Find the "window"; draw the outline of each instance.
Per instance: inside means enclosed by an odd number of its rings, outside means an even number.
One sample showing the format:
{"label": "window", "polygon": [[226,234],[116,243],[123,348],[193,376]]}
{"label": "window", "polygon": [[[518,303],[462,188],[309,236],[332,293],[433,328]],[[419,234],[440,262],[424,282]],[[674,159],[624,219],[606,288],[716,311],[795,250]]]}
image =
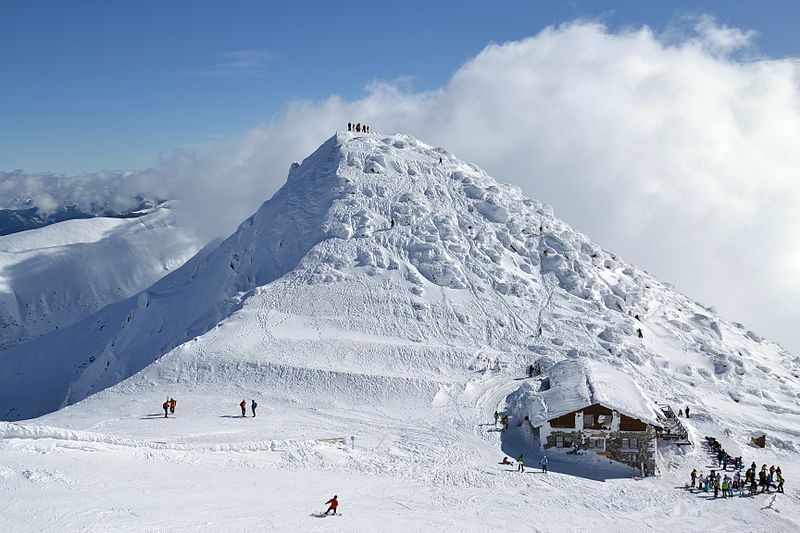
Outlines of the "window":
{"label": "window", "polygon": [[630,441],[630,448],[636,449],[637,447],[638,449],[638,439],[636,438],[631,438]]}
{"label": "window", "polygon": [[622,443],[621,445],[623,449],[627,449],[630,448],[630,442],[629,438],[622,438]]}
{"label": "window", "polygon": [[564,447],[564,440],[563,436],[559,435],[557,436],[556,437],[556,446],[557,448],[561,448]]}
{"label": "window", "polygon": [[564,447],[570,448],[573,446],[573,442],[571,436],[570,438],[569,436],[564,438],[564,443],[563,441]]}
{"label": "window", "polygon": [[605,448],[605,439],[598,438],[594,438],[590,440],[591,444],[591,447],[595,449],[602,450],[606,449]]}

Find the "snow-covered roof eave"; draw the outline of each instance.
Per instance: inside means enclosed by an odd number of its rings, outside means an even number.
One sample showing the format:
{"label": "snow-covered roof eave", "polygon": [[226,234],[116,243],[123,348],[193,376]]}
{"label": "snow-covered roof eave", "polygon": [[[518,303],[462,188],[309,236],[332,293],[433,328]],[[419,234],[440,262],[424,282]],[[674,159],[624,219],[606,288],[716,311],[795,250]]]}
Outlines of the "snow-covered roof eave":
{"label": "snow-covered roof eave", "polygon": [[529,421],[536,427],[554,419],[586,408],[592,405],[598,404],[624,415],[659,428],[662,427],[652,403],[630,377],[611,367],[585,358],[563,360],[547,370],[551,380],[551,388],[536,395],[538,402],[529,408]]}
{"label": "snow-covered roof eave", "polygon": [[656,416],[644,418],[640,415],[634,415],[627,412],[626,411],[606,402],[587,403],[579,407],[559,412],[548,412],[546,416],[528,416],[533,427],[539,427],[545,423],[568,414],[580,411],[593,405],[598,404],[610,409],[622,415],[635,419],[653,426],[660,429],[664,429]]}

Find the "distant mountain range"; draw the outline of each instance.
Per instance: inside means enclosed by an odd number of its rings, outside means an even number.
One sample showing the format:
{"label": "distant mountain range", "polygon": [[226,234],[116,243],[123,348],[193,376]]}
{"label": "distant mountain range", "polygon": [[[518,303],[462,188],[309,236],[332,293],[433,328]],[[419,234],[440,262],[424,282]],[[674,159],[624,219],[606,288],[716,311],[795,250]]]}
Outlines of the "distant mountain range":
{"label": "distant mountain range", "polygon": [[166,201],[168,195],[161,189],[159,180],[147,172],[115,171],[105,171],[74,176],[67,176],[48,173],[28,174],[22,171],[5,172],[0,170],[0,236],[38,228],[67,220],[97,217],[112,217],[117,218],[136,217]]}
{"label": "distant mountain range", "polygon": [[52,224],[68,220],[99,217],[120,218],[135,218],[143,215],[164,201],[147,199],[140,196],[135,199],[139,202],[131,208],[122,211],[105,206],[92,206],[87,210],[74,204],[59,205],[56,209],[43,213],[37,206],[21,209],[0,209],[0,236],[43,227]]}

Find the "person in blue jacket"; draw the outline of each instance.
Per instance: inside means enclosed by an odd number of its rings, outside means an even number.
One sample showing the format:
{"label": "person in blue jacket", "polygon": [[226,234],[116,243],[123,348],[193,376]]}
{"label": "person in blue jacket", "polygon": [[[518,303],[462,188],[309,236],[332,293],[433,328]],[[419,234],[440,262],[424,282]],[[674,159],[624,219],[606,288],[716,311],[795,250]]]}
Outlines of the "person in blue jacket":
{"label": "person in blue jacket", "polygon": [[548,462],[546,455],[545,455],[540,459],[539,463],[542,469],[543,473],[547,473],[548,472],[547,468]]}
{"label": "person in blue jacket", "polygon": [[257,403],[255,399],[251,400],[251,408],[253,417],[256,417],[256,409],[258,404]]}

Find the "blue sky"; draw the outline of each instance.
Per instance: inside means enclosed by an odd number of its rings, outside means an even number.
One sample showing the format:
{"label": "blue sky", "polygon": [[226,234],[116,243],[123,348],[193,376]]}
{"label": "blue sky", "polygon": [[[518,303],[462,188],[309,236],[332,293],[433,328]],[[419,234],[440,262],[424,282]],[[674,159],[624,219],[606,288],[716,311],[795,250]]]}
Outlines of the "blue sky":
{"label": "blue sky", "polygon": [[761,53],[772,56],[798,55],[795,23],[800,17],[800,3],[788,1],[758,2],[585,2],[371,2],[365,1],[331,2],[87,1],[79,2],[6,0],[0,4],[0,73],[0,170],[52,171],[70,174],[112,168],[138,169],[152,165],[175,147],[206,143],[220,136],[235,135],[279,112],[292,98],[321,99],[333,94],[356,99],[369,81],[411,76],[416,90],[441,87],[458,67],[493,41],[502,42],[533,35],[545,27],[580,18],[597,18],[612,28],[648,24],[659,32],[687,13],[712,13],[720,23],[760,32],[756,42]]}

